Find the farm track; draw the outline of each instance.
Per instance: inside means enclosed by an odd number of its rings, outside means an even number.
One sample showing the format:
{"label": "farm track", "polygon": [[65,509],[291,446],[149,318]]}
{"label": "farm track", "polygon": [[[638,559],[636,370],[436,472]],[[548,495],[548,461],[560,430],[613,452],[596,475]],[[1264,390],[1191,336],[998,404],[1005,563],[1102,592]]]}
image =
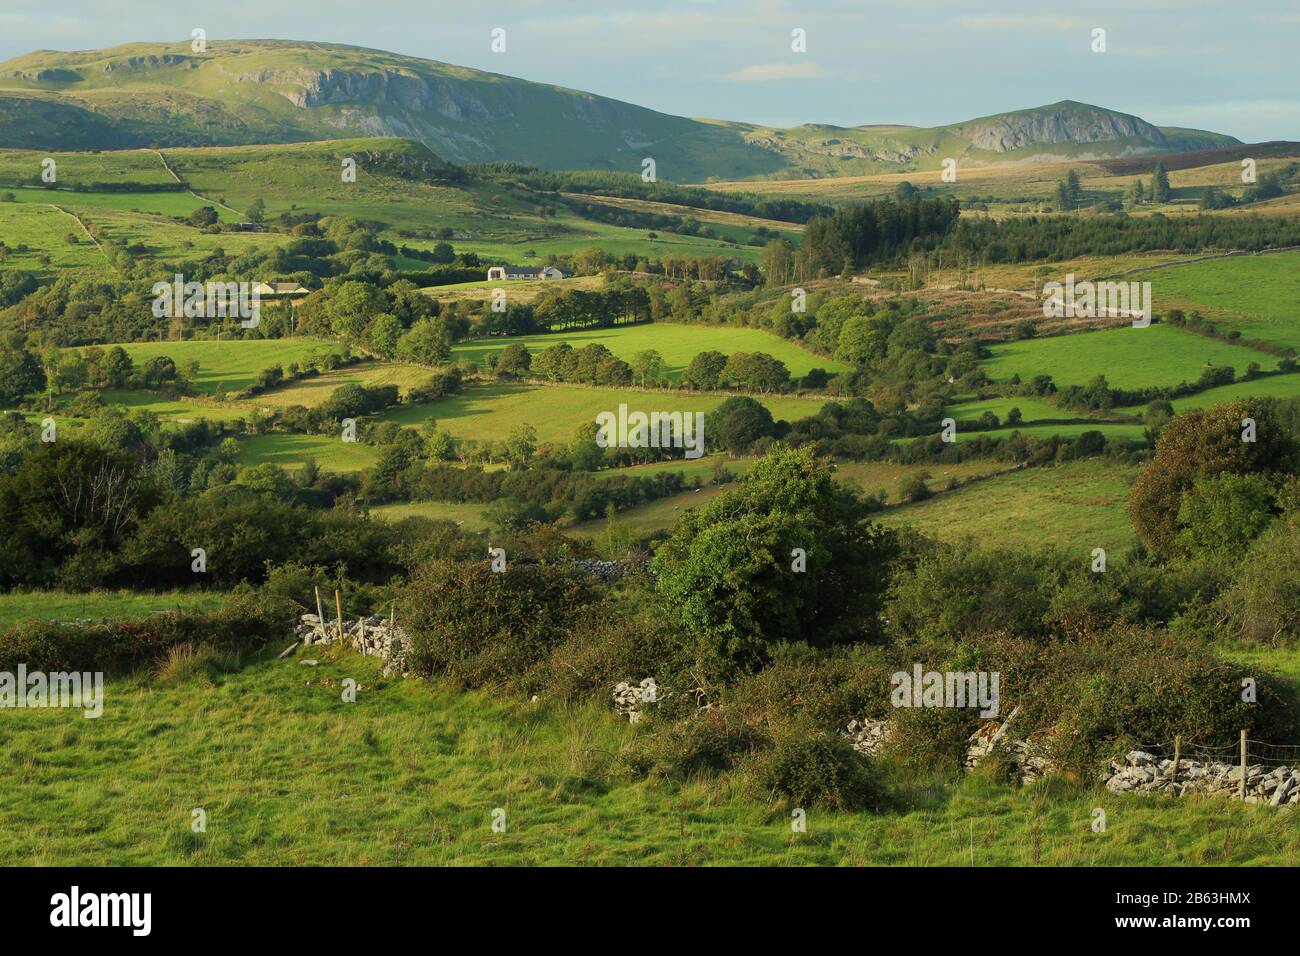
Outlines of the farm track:
{"label": "farm track", "polygon": [[[192,190],[188,190],[189,195],[202,202],[213,204],[237,216],[243,217],[243,213],[221,202],[207,198]],[[166,170],[173,178],[178,183],[183,184],[184,182],[168,163],[163,153],[159,150],[153,150]]]}

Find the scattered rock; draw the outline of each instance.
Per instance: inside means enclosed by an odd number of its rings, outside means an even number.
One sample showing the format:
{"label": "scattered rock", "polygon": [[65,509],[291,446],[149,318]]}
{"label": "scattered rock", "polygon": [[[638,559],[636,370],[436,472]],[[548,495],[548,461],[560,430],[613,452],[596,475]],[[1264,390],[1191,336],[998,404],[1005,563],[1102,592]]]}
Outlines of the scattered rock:
{"label": "scattered rock", "polygon": [[365,656],[377,657],[384,661],[384,676],[408,676],[410,647],[408,637],[401,628],[392,626],[382,615],[373,615],[344,623],[341,637],[338,621],[322,622],[316,614],[303,614],[294,634],[305,646],[329,645],[341,642]]}
{"label": "scattered rock", "polygon": [[632,723],[638,722],[649,707],[656,705],[666,696],[664,689],[660,688],[653,677],[647,677],[635,685],[627,681],[619,682],[614,688],[612,695],[616,711],[627,718]]}

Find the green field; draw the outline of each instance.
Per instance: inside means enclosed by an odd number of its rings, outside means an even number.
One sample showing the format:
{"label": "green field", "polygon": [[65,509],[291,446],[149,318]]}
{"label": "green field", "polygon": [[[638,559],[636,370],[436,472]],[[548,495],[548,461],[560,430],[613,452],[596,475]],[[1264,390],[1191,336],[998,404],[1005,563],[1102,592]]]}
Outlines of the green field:
{"label": "green field", "polygon": [[1040,439],[1045,439],[1055,436],[1066,438],[1074,438],[1085,432],[1098,431],[1109,439],[1121,439],[1139,441],[1145,440],[1145,426],[1141,424],[1127,423],[1092,422],[1006,427],[981,432],[969,431],[963,433],[959,427],[956,436],[956,441],[969,440],[980,435],[995,439],[1007,438],[1016,433]]}
{"label": "green field", "polygon": [[1010,466],[1005,463],[986,460],[974,460],[953,464],[931,464],[905,465],[888,462],[840,462],[835,467],[836,480],[869,495],[884,491],[888,503],[900,502],[903,483],[914,476],[923,476],[928,486],[935,491],[944,489],[950,481],[962,481],[1007,470]]}
{"label": "green field", "polygon": [[1005,398],[994,398],[964,402],[947,407],[944,412],[945,416],[951,417],[959,423],[976,421],[983,413],[992,412],[1004,423],[1009,412],[1014,408],[1019,408],[1023,422],[1031,422],[1041,420],[1056,420],[1079,417],[1077,412],[1061,408],[1042,399],[1029,396],[1014,396]]}
{"label": "green field", "polygon": [[1176,399],[1171,402],[1176,412],[1181,412],[1191,408],[1206,407],[1243,398],[1288,398],[1300,396],[1300,375],[1292,374],[1265,377],[1248,381],[1241,381],[1184,397]]}
{"label": "green field", "polygon": [[[951,465],[902,465],[886,462],[865,463],[849,462],[836,464],[835,479],[867,495],[884,493],[886,502],[900,501],[904,480],[920,474],[933,490],[942,490],[951,481],[960,481],[1005,470],[1008,465],[990,461],[972,461]],[[640,536],[671,529],[684,511],[707,503],[724,490],[727,486],[711,484],[713,464],[709,463],[665,463],[618,470],[609,474],[631,474],[646,473],[647,469],[680,471],[689,479],[698,477],[705,482],[704,486],[618,512],[614,520],[616,525]],[[607,529],[607,519],[599,518],[573,525],[573,533],[587,537],[598,536]],[[737,476],[746,475],[753,463],[753,458],[725,461],[727,469]]]}
{"label": "green field", "polygon": [[7,627],[26,619],[71,621],[77,619],[116,619],[174,610],[207,610],[216,608],[227,599],[221,593],[198,591],[178,591],[155,593],[123,591],[94,591],[82,593],[56,591],[0,592],[0,627]]}
{"label": "green field", "polygon": [[737,352],[765,352],[783,362],[793,376],[803,376],[814,367],[836,372],[848,369],[844,363],[819,356],[794,343],[763,331],[740,327],[650,323],[624,327],[473,340],[457,344],[453,350],[454,358],[467,358],[484,365],[488,355],[499,352],[509,344],[523,344],[533,352],[565,342],[576,349],[595,343],[604,345],[616,356],[628,361],[639,351],[653,349],[661,354],[671,375],[676,379],[698,353],[713,350],[728,355]]}
{"label": "green field", "polygon": [[[618,512],[614,522],[615,526],[629,531],[636,536],[642,536],[661,531],[671,530],[684,511],[705,505],[724,490],[725,485],[708,485],[701,488],[687,490],[675,495],[659,499]],[[595,537],[605,532],[609,526],[607,518],[598,518],[573,525],[569,532],[581,537]]]}
{"label": "green field", "polygon": [[488,505],[481,503],[463,503],[422,501],[416,502],[388,504],[371,508],[371,515],[389,521],[398,521],[406,518],[419,517],[450,521],[462,526],[469,531],[480,531],[489,529],[490,523],[482,516]]}
{"label": "green field", "polygon": [[278,364],[284,366],[292,362],[304,363],[327,352],[338,351],[336,347],[322,341],[302,338],[280,339],[192,340],[123,344],[124,348],[137,366],[158,355],[169,356],[180,368],[192,361],[199,362],[199,372],[195,384],[202,391],[213,393],[220,387],[233,391],[252,385],[259,370]]}
{"label": "green field", "polygon": [[0,190],[12,188],[11,184],[26,182],[40,176],[43,169],[41,161],[47,157],[55,161],[58,186],[67,188],[77,186],[87,187],[97,183],[131,182],[146,186],[173,183],[174,179],[166,170],[155,151],[146,149],[67,152],[0,149]]}
{"label": "green field", "polygon": [[1155,271],[1141,275],[1141,279],[1152,283],[1153,293],[1161,304],[1183,308],[1187,312],[1195,310],[1229,328],[1239,330],[1245,338],[1300,348],[1300,252],[1290,252],[1236,256]]}
{"label": "green field", "polygon": [[[630,411],[708,412],[724,400],[722,396],[672,391],[643,391],[563,385],[545,386],[494,384],[471,387],[459,395],[433,402],[402,406],[382,412],[378,418],[413,427],[432,417],[440,428],[456,438],[479,440],[505,440],[521,422],[533,426],[541,442],[569,442],[580,426],[595,421],[595,416],[604,411],[616,412],[620,403],[627,403]],[[795,420],[815,414],[823,404],[823,400],[782,397],[758,398],[777,419]],[[709,447],[707,433],[704,448]]]}
{"label": "green field", "polygon": [[183,398],[173,400],[154,392],[139,390],[106,389],[101,392],[105,404],[131,409],[143,409],[153,413],[164,419],[184,421],[192,421],[203,418],[215,421],[228,421],[246,417],[250,414],[250,408],[208,400]]}
{"label": "green field", "polygon": [[1146,328],[1129,327],[1024,340],[992,346],[992,357],[982,365],[991,379],[1003,382],[1017,373],[1023,382],[1041,374],[1051,375],[1058,386],[1086,385],[1095,377],[1103,374],[1112,388],[1136,389],[1153,386],[1171,386],[1196,380],[1208,363],[1233,366],[1240,375],[1252,360],[1268,370],[1277,367],[1276,356],[1199,335],[1165,324],[1154,324]]}
{"label": "green field", "polygon": [[[0,725],[0,750],[8,771],[0,796],[0,852],[18,865],[520,865],[524,864],[717,865],[1232,865],[1300,863],[1300,833],[1286,814],[1229,800],[1115,796],[1058,782],[1015,789],[976,778],[898,781],[895,808],[878,814],[808,810],[806,833],[791,833],[789,806],[738,792],[729,776],[674,782],[627,779],[616,755],[640,731],[598,704],[515,703],[483,693],[458,693],[419,681],[380,678],[373,660],[312,648],[313,668],[294,658],[253,660],[238,672],[185,678],[144,675],[107,682],[103,716],[89,721],[71,709],[14,710]],[[356,703],[342,703],[339,685],[348,676],[360,684]],[[1095,806],[1107,809],[1108,829],[1094,834],[1089,823]],[[206,812],[206,833],[190,830],[195,808]],[[495,808],[505,809],[506,832],[492,831]]]}
{"label": "green field", "polygon": [[300,468],[307,459],[313,459],[322,470],[342,473],[357,471],[373,466],[379,455],[377,448],[357,442],[343,442],[341,436],[293,434],[276,432],[258,436],[248,436],[240,439],[240,453],[236,463],[250,467],[269,463],[292,469]]}
{"label": "green field", "polygon": [[[59,270],[107,269],[107,261],[72,215],[52,205],[0,202],[0,238],[9,249],[0,260],[0,268],[20,270],[49,274]],[[66,236],[76,237],[76,243],[67,242]],[[44,257],[50,261],[48,265],[41,261]]]}
{"label": "green field", "polygon": [[885,526],[911,526],[941,539],[955,540],[970,536],[983,545],[1030,546],[1057,545],[1078,550],[1083,561],[1095,547],[1105,548],[1109,554],[1119,554],[1136,543],[1127,510],[1130,486],[1138,467],[1092,459],[1050,467],[1030,468],[984,480],[921,502],[887,510],[880,519]]}
{"label": "green field", "polygon": [[[28,187],[0,190],[14,193],[17,203],[53,203],[76,211],[109,209],[173,217],[184,217],[205,205],[211,205],[186,192],[171,191],[149,192],[87,192],[59,189],[55,190]],[[239,221],[233,214],[217,207],[218,216],[224,221]]]}
{"label": "green field", "polygon": [[362,363],[357,365],[299,380],[286,386],[259,394],[255,401],[262,406],[287,407],[293,405],[313,407],[326,401],[335,390],[343,385],[354,384],[372,387],[395,384],[403,396],[413,387],[426,383],[435,374],[427,367],[390,363]]}

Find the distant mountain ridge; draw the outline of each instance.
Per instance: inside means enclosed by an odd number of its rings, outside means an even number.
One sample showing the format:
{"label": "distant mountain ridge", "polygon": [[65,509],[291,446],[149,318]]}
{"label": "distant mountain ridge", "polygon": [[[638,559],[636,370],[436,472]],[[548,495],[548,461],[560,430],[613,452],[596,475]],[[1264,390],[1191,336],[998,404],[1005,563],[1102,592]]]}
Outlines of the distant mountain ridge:
{"label": "distant mountain ridge", "polygon": [[807,125],[784,130],[743,123],[678,117],[589,93],[423,59],[344,45],[275,40],[211,41],[205,53],[193,53],[188,44],[133,43],[105,50],[70,52],[39,51],[0,63],[0,146],[58,150],[292,142],[362,136],[396,136],[419,141],[442,157],[457,163],[515,161],[552,169],[579,168],[639,171],[643,157],[654,157],[659,177],[677,181],[775,176],[854,174],[936,168],[949,156],[965,164],[1060,158],[1108,159],[1237,145],[1236,139],[1212,132],[1157,127],[1138,117],[1071,101],[935,127]]}

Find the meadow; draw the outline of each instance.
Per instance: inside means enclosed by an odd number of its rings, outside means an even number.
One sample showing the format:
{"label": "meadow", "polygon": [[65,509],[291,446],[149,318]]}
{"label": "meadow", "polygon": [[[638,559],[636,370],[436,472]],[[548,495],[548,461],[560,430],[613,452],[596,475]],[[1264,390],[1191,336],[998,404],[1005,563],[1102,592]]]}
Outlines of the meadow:
{"label": "meadow", "polygon": [[887,527],[907,525],[947,541],[971,537],[984,545],[1031,547],[1054,545],[1088,554],[1096,547],[1105,548],[1109,554],[1120,554],[1136,543],[1127,509],[1130,488],[1138,467],[1091,459],[1054,466],[1029,468],[992,477],[914,504],[905,504],[885,511],[878,520]]}
{"label": "meadow", "polygon": [[323,341],[303,338],[276,339],[194,340],[131,343],[122,345],[137,367],[158,355],[171,357],[180,369],[192,361],[198,363],[200,369],[194,383],[199,390],[211,394],[220,389],[231,391],[244,388],[253,383],[259,370],[278,364],[284,366],[292,362],[305,363],[325,353],[338,351],[337,347]]}
{"label": "meadow", "polygon": [[[460,394],[431,402],[400,406],[380,413],[379,419],[414,427],[433,417],[439,428],[456,438],[504,441],[519,424],[532,425],[540,442],[569,442],[581,426],[595,421],[596,415],[604,411],[616,412],[620,403],[628,403],[630,410],[659,411],[708,412],[722,402],[725,396],[673,391],[651,391],[567,385],[542,386],[503,384],[472,386]],[[793,420],[815,414],[824,402],[820,399],[771,396],[757,398],[778,419]]]}
{"label": "meadow", "polygon": [[959,424],[964,421],[977,421],[983,414],[991,413],[997,416],[1000,421],[1005,421],[1012,409],[1019,409],[1023,422],[1069,419],[1079,417],[1077,412],[1061,408],[1045,400],[1030,396],[1004,397],[972,400],[958,403],[947,407],[944,414],[955,419]]}
{"label": "meadow", "polygon": [[156,593],[124,590],[97,590],[86,592],[46,591],[16,591],[0,593],[0,627],[7,627],[26,619],[51,620],[104,619],[119,619],[178,610],[211,610],[225,601],[224,595],[209,591],[172,591]]}
{"label": "meadow", "polygon": [[1162,306],[1178,307],[1187,312],[1200,311],[1205,317],[1222,323],[1225,328],[1238,330],[1246,338],[1300,349],[1300,252],[1293,251],[1221,258],[1153,271],[1140,277],[1144,281],[1149,281]]}
{"label": "meadow", "polygon": [[[274,649],[234,671],[210,666],[190,675],[172,668],[107,682],[103,716],[89,721],[73,710],[14,710],[0,726],[0,751],[9,770],[0,797],[0,853],[22,865],[742,865],[1295,865],[1300,862],[1300,834],[1286,815],[1261,807],[1211,799],[1115,796],[1059,781],[1018,789],[975,776],[896,779],[894,807],[879,813],[808,810],[806,833],[792,833],[789,806],[743,790],[731,776],[629,781],[618,756],[640,731],[599,704],[514,700],[417,681],[382,678],[372,660],[313,648],[310,668],[296,658],[273,660]],[[1108,829],[1095,834],[1089,825],[1096,805],[1107,810]],[[356,703],[340,701],[343,678],[359,681]],[[206,833],[190,830],[195,808],[206,812]],[[505,810],[506,832],[493,832],[492,814]]]}
{"label": "meadow", "polygon": [[1177,399],[1171,402],[1175,412],[1180,413],[1192,408],[1207,407],[1241,398],[1256,397],[1290,398],[1300,396],[1300,374],[1283,374],[1245,381],[1241,381]]}
{"label": "meadow", "polygon": [[760,330],[733,326],[693,325],[656,322],[611,328],[556,332],[526,336],[471,340],[459,343],[453,349],[453,358],[466,358],[485,366],[488,355],[499,352],[509,344],[524,344],[532,353],[554,345],[567,344],[576,349],[592,344],[602,344],[618,357],[628,361],[639,351],[652,349],[661,353],[670,376],[676,379],[696,355],[704,351],[714,350],[729,355],[735,352],[764,352],[783,362],[793,376],[804,376],[814,367],[829,371],[842,371],[848,368],[844,363],[817,355],[790,341]]}
{"label": "meadow", "polygon": [[370,509],[370,514],[387,521],[398,521],[408,518],[417,517],[454,522],[469,531],[484,531],[490,528],[490,522],[482,516],[488,506],[482,503],[469,503],[418,501],[397,503],[375,506]]}
{"label": "meadow", "polygon": [[375,447],[358,442],[346,442],[338,435],[309,435],[278,432],[240,437],[237,464],[245,466],[272,464],[293,470],[300,469],[309,458],[323,470],[339,473],[359,471],[373,466],[379,457],[379,451]]}
{"label": "meadow", "polygon": [[29,181],[42,174],[44,158],[54,159],[58,186],[90,186],[96,183],[113,183],[128,182],[143,185],[166,185],[175,181],[153,150],[145,149],[107,150],[71,152],[0,149],[0,185],[5,187]]}
{"label": "meadow", "polygon": [[215,421],[229,421],[249,416],[250,410],[247,406],[221,402],[201,397],[170,399],[153,391],[120,389],[104,389],[101,394],[105,404],[132,410],[141,409],[153,413],[163,419],[188,422],[203,418]]}
{"label": "meadow", "polygon": [[[0,269],[22,270],[48,275],[60,270],[82,271],[107,268],[107,261],[73,216],[54,205],[8,202],[0,202],[0,236],[9,250],[0,257]],[[67,236],[75,237],[76,242],[68,242]]]}
{"label": "meadow", "polygon": [[[902,465],[889,462],[842,462],[835,465],[835,480],[868,496],[882,495],[885,501],[895,503],[903,498],[905,485],[911,479],[921,477],[933,491],[943,490],[949,482],[960,482],[1004,471],[1009,467],[997,462],[979,460],[954,464],[930,465]],[[648,473],[649,469],[679,471],[689,480],[699,478],[704,486],[620,511],[613,518],[612,527],[639,536],[670,530],[684,511],[705,505],[725,489],[726,485],[712,484],[714,463],[706,459],[693,463],[668,462],[617,470],[619,474],[631,475]],[[578,523],[571,528],[572,533],[585,537],[598,537],[610,530],[611,525],[606,517]],[[754,458],[722,459],[723,466],[736,477],[743,476],[752,466]]]}
{"label": "meadow", "polygon": [[[168,191],[150,192],[93,192],[29,187],[3,190],[14,194],[16,203],[52,203],[74,210],[97,210],[108,209],[172,217],[185,217],[197,209],[209,204],[187,192]],[[218,216],[224,221],[239,221],[227,210],[217,208]]]}
{"label": "meadow", "polygon": [[1151,386],[1170,386],[1197,380],[1206,366],[1232,366],[1240,375],[1250,362],[1258,362],[1266,371],[1277,367],[1277,356],[1193,333],[1167,324],[1157,323],[1145,328],[1124,327],[1099,331],[1021,340],[991,346],[992,356],[982,364],[991,379],[1002,382],[1017,374],[1026,383],[1038,374],[1051,375],[1058,386],[1086,385],[1097,376],[1104,375],[1111,388],[1138,389]]}
{"label": "meadow", "polygon": [[324,403],[337,388],[351,384],[373,387],[396,385],[403,396],[412,388],[427,382],[434,374],[430,368],[397,363],[366,362],[299,380],[256,396],[257,405],[267,407],[287,407],[293,405],[312,407]]}

